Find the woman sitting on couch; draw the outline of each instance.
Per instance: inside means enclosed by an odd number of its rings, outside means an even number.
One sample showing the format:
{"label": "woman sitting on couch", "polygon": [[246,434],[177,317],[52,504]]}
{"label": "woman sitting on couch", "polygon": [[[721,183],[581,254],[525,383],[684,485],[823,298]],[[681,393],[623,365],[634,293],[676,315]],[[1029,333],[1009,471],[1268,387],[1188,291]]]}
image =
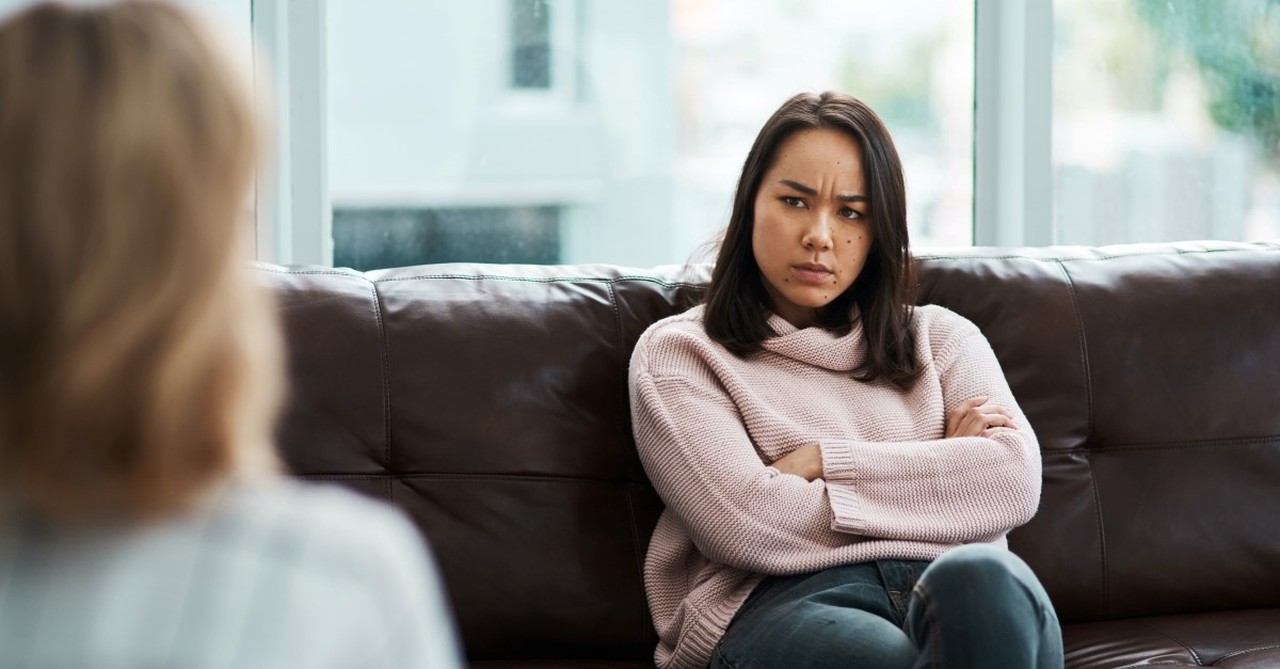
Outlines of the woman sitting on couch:
{"label": "woman sitting on couch", "polygon": [[766,122],[747,157],[704,305],[650,326],[633,351],[631,393],[635,436],[646,471],[666,506],[652,538],[645,566],[646,591],[660,640],[657,665],[683,668],[924,667],[1047,668],[1063,666],[1060,628],[1046,594],[1028,567],[1006,549],[1005,534],[1032,517],[1038,505],[1041,479],[1038,444],[1005,381],[989,343],[971,322],[939,306],[916,307],[901,163],[886,128],[871,108],[843,94],[794,96]]}
{"label": "woman sitting on couch", "polygon": [[280,336],[265,295],[250,278],[241,210],[253,175],[257,135],[247,90],[188,13],[156,1],[79,7],[39,4],[0,24],[0,667],[193,668],[457,667],[458,660],[441,593],[419,535],[401,515],[354,494],[287,483],[276,474],[272,435],[282,376]]}

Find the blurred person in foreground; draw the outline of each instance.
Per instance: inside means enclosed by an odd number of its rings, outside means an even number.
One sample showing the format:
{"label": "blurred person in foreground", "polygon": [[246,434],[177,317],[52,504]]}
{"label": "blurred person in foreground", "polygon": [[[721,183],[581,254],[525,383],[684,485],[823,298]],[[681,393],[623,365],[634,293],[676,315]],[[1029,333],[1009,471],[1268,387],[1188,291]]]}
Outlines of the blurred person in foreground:
{"label": "blurred person in foreground", "polygon": [[420,536],[400,514],[351,493],[290,483],[279,476],[271,442],[282,378],[281,341],[267,296],[251,279],[240,211],[253,175],[259,137],[246,83],[202,25],[181,9],[152,0],[82,7],[40,3],[0,24],[0,667],[307,667],[457,667],[459,657],[440,589]]}

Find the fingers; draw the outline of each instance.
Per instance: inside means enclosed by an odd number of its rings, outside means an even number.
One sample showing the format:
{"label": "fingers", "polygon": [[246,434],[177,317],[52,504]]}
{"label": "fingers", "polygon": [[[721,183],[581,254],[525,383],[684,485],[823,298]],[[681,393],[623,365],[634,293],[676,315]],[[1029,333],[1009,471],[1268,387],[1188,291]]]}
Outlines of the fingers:
{"label": "fingers", "polygon": [[989,405],[981,408],[982,410],[991,412],[998,413],[1012,420],[1016,418],[1012,411],[1004,407],[996,405]]}
{"label": "fingers", "polygon": [[982,405],[988,400],[988,396],[977,396],[964,401],[947,415],[946,436],[951,436],[956,432],[966,413]]}
{"label": "fingers", "polygon": [[984,396],[972,398],[964,402],[948,415],[946,437],[981,436],[986,431],[994,429],[1005,429],[1014,430],[1018,429],[1014,413],[1005,407],[985,404],[988,398]]}
{"label": "fingers", "polygon": [[988,428],[995,427],[1003,427],[1016,429],[1016,424],[1013,418],[1003,414],[992,413],[982,415],[982,419]]}

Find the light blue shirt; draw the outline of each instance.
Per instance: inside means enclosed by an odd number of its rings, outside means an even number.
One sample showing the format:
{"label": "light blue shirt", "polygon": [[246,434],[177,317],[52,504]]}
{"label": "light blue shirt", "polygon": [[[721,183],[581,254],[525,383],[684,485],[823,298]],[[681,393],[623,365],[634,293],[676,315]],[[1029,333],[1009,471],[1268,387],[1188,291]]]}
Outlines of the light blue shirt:
{"label": "light blue shirt", "polygon": [[441,589],[421,536],[403,516],[385,506],[336,488],[275,481],[226,485],[198,510],[179,518],[126,530],[63,532],[27,527],[0,533],[0,669],[92,668],[111,669],[407,668],[455,669],[460,666],[455,638]]}

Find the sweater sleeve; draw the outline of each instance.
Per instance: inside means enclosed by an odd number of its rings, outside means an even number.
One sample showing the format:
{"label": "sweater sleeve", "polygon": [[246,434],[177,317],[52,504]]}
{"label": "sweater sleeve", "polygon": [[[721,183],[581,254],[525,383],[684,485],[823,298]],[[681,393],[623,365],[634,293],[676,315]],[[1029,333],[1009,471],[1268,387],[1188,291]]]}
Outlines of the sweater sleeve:
{"label": "sweater sleeve", "polygon": [[755,450],[736,407],[712,377],[695,374],[657,377],[647,370],[639,348],[631,371],[631,398],[634,430],[639,454],[647,474],[669,511],[679,518],[699,552],[715,562],[762,574],[790,574],[813,570],[813,565],[797,556],[810,556],[850,543],[851,537],[832,531],[833,516],[822,479],[809,482],[798,476],[785,475],[765,464]]}
{"label": "sweater sleeve", "polygon": [[1039,445],[1027,420],[1019,408],[986,338],[968,321],[943,348],[935,362],[946,414],[973,396],[989,396],[988,402],[1011,410],[1019,429],[997,429],[991,437],[967,437],[900,443],[831,440],[821,443],[824,471],[834,516],[832,530],[871,537],[949,543],[993,540],[1031,519],[1038,507],[1041,485]]}

